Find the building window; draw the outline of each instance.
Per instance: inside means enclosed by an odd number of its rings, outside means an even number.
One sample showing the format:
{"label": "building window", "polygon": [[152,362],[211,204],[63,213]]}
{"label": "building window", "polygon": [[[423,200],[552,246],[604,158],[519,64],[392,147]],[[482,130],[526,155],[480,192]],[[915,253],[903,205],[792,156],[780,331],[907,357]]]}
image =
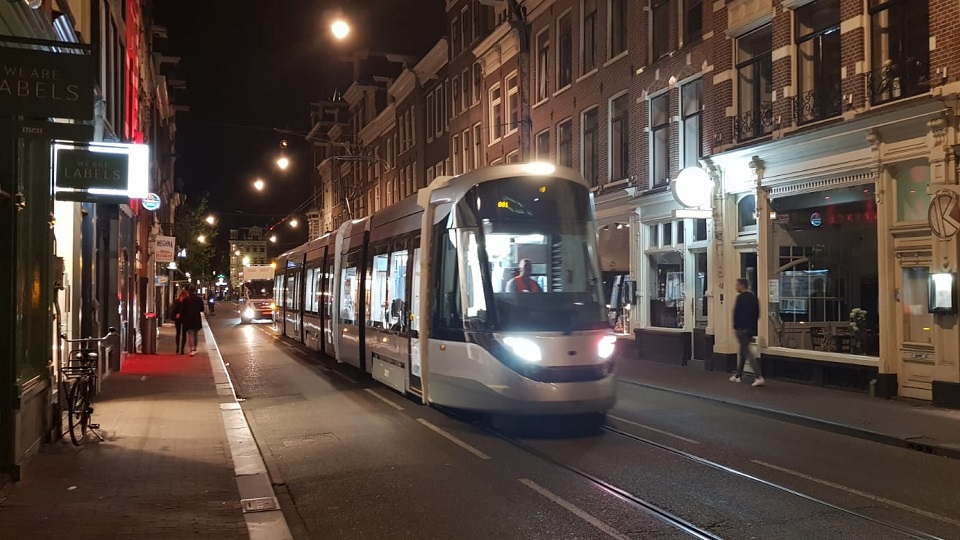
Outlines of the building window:
{"label": "building window", "polygon": [[460,19],[461,21],[461,47],[465,49],[473,42],[470,34],[472,26],[470,16],[469,6],[465,6],[462,10]]}
{"label": "building window", "polygon": [[610,133],[611,139],[610,146],[611,180],[619,180],[627,178],[629,163],[629,97],[626,93],[610,101]]}
{"label": "building window", "polygon": [[465,172],[461,169],[460,142],[461,142],[460,135],[453,135],[451,144],[453,153],[453,174],[456,175]]}
{"label": "building window", "polygon": [[478,62],[473,65],[473,96],[474,104],[479,103],[482,97],[483,89],[482,67]]}
{"label": "building window", "polygon": [[558,66],[557,75],[557,88],[560,89],[564,88],[572,83],[572,59],[573,53],[572,30],[572,21],[569,11],[558,20],[558,41],[557,62]]}
{"label": "building window", "polygon": [[511,134],[517,131],[521,120],[520,115],[520,102],[518,90],[518,77],[515,73],[507,77],[506,81],[507,95],[507,101],[509,109],[509,124],[507,128],[507,135]]}
{"label": "building window", "polygon": [[[778,282],[779,297],[771,302],[771,345],[796,349],[875,356],[879,356],[879,295],[877,211],[873,185],[859,185],[820,191],[816,197],[801,195],[773,199],[770,207],[778,215],[772,226],[771,246],[776,257],[766,279]],[[856,309],[866,311],[864,318],[851,316]],[[901,290],[901,302],[910,295]]]}
{"label": "building window", "polygon": [[651,27],[652,59],[655,60],[665,55],[670,52],[670,0],[652,0],[653,4],[652,8]]}
{"label": "building window", "polygon": [[652,183],[653,187],[664,185],[669,182],[669,157],[670,141],[669,118],[669,94],[668,92],[654,98],[650,102],[650,125],[652,136],[652,144],[650,160],[651,164]]}
{"label": "building window", "polygon": [[539,161],[549,161],[550,155],[550,130],[545,130],[537,134],[535,145],[535,158]]}
{"label": "building window", "polygon": [[609,18],[610,26],[609,30],[610,40],[610,50],[609,57],[613,58],[626,51],[628,46],[627,37],[627,12],[628,4],[627,0],[610,0],[610,13]]}
{"label": "building window", "polygon": [[871,21],[871,71],[868,76],[871,102],[877,104],[915,95],[926,91],[929,84],[929,6],[927,2],[900,0],[869,0],[869,10]]}
{"label": "building window", "polygon": [[462,103],[461,99],[462,97],[460,85],[461,82],[458,76],[454,76],[452,83],[452,95],[453,103],[452,108],[454,114],[459,114],[461,111]]}
{"label": "building window", "polygon": [[472,86],[470,78],[471,73],[469,68],[463,70],[461,77],[462,101],[463,110],[469,109],[472,104],[472,96],[471,94]]}
{"label": "building window", "polygon": [[772,102],[773,89],[772,84],[772,26],[768,24],[737,39],[738,114],[735,120],[735,133],[738,141],[749,140],[772,132],[773,119]]}
{"label": "building window", "polygon": [[502,138],[503,132],[503,115],[502,92],[500,85],[498,84],[490,88],[489,119],[491,136],[490,145],[498,141]]}
{"label": "building window", "polygon": [[520,151],[516,150],[512,152],[511,152],[506,155],[506,163],[510,164],[513,163],[518,163],[520,160],[519,156],[519,152]]}
{"label": "building window", "polygon": [[681,91],[681,115],[683,144],[682,157],[682,168],[699,166],[699,160],[702,156],[702,117],[703,111],[702,88],[702,79],[698,79],[682,86]]}
{"label": "building window", "polygon": [[582,41],[581,45],[582,49],[581,54],[581,71],[584,75],[597,68],[596,55],[597,46],[596,39],[597,0],[583,0]]}
{"label": "building window", "polygon": [[471,165],[470,154],[471,147],[470,140],[470,134],[471,130],[469,128],[462,131],[462,152],[461,156],[462,160],[462,167],[461,171],[464,172],[471,170],[470,163]]}
{"label": "building window", "polygon": [[536,92],[535,97],[537,103],[547,99],[549,91],[548,72],[550,41],[548,29],[538,33],[536,40],[537,46],[536,83]]}
{"label": "building window", "polygon": [[702,0],[683,0],[684,12],[684,23],[683,27],[684,31],[683,38],[684,44],[688,44],[696,42],[702,38],[703,24],[703,11]]}
{"label": "building window", "polygon": [[796,119],[801,124],[840,115],[842,102],[841,85],[840,13],[840,0],[819,0],[797,9],[795,13],[798,66],[798,92],[796,100]]}
{"label": "building window", "polygon": [[473,168],[478,169],[482,167],[482,145],[483,141],[482,134],[482,128],[480,123],[478,123],[473,126]]}
{"label": "building window", "polygon": [[567,167],[573,167],[572,145],[573,141],[572,129],[573,127],[572,120],[568,119],[558,124],[557,131],[558,146],[557,148],[558,164]]}
{"label": "building window", "polygon": [[450,36],[452,53],[451,51],[451,57],[455,57],[459,53],[460,37],[460,26],[458,18],[454,18],[451,23],[451,29]]}
{"label": "building window", "polygon": [[599,179],[598,152],[599,154],[599,119],[598,108],[594,107],[588,111],[584,112],[582,116],[582,147],[583,151],[582,170],[584,177],[590,184],[594,186],[598,185]]}
{"label": "building window", "polygon": [[433,140],[433,132],[432,125],[433,127],[435,122],[434,117],[435,114],[434,95],[432,92],[427,95],[427,125],[428,141]]}

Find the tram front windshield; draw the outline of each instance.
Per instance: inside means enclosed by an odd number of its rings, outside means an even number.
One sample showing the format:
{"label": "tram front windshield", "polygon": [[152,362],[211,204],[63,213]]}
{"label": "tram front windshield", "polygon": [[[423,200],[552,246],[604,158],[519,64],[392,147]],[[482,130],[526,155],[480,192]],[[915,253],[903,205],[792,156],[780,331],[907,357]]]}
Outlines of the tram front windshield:
{"label": "tram front windshield", "polygon": [[604,309],[596,232],[589,191],[585,187],[566,180],[517,178],[478,184],[460,205],[461,213],[469,208],[471,225],[457,229],[456,240],[460,271],[461,312],[467,328],[507,331],[554,331],[567,332],[609,328]]}

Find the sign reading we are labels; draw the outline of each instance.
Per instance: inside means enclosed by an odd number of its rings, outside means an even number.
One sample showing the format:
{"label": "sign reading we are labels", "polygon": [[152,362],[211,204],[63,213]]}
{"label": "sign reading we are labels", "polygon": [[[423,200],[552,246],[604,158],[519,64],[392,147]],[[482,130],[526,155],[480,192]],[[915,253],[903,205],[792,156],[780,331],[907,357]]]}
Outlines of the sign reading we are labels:
{"label": "sign reading we are labels", "polygon": [[94,58],[91,54],[71,54],[4,47],[0,47],[0,116],[17,115],[48,118],[67,118],[79,120],[92,120],[94,115],[94,78],[96,72]]}
{"label": "sign reading we are labels", "polygon": [[149,170],[150,159],[148,146],[139,144],[109,143],[89,143],[55,142],[53,145],[56,200],[83,201],[126,204],[131,199],[141,199],[148,196]]}

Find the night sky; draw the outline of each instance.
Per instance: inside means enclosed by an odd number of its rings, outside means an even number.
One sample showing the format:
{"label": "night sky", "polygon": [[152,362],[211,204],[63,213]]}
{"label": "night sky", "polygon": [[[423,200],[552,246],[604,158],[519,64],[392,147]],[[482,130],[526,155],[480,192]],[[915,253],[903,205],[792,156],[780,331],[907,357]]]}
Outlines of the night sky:
{"label": "night sky", "polygon": [[[443,0],[359,0],[339,2],[328,0],[155,0],[154,23],[168,27],[169,39],[157,44],[165,54],[181,57],[179,77],[186,81],[187,91],[178,95],[177,102],[190,107],[189,113],[177,113],[177,186],[191,201],[208,192],[212,211],[221,218],[220,239],[226,238],[230,227],[274,224],[312,195],[309,145],[302,138],[309,130],[309,102],[329,99],[336,89],[345,90],[351,82],[352,66],[339,58],[353,48],[368,47],[374,50],[421,55],[430,49],[444,32]],[[335,42],[328,29],[330,19],[341,9],[355,30],[345,43]],[[275,165],[281,139],[289,140],[290,168],[281,172]],[[278,228],[281,243],[302,242],[306,235],[303,226],[296,235],[287,227]],[[256,176],[267,181],[267,188],[260,194],[251,185]]]}

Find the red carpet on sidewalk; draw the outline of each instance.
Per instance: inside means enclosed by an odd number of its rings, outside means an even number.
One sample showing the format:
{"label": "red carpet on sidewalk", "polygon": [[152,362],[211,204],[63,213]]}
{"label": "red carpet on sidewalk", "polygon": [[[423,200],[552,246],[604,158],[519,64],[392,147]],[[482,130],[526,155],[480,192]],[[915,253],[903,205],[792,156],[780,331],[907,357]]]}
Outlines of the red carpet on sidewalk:
{"label": "red carpet on sidewalk", "polygon": [[158,376],[187,376],[208,375],[210,371],[209,361],[206,354],[198,354],[192,358],[188,353],[183,355],[173,354],[157,354],[153,355],[139,354],[130,354],[125,357],[122,363],[121,373],[125,375]]}

